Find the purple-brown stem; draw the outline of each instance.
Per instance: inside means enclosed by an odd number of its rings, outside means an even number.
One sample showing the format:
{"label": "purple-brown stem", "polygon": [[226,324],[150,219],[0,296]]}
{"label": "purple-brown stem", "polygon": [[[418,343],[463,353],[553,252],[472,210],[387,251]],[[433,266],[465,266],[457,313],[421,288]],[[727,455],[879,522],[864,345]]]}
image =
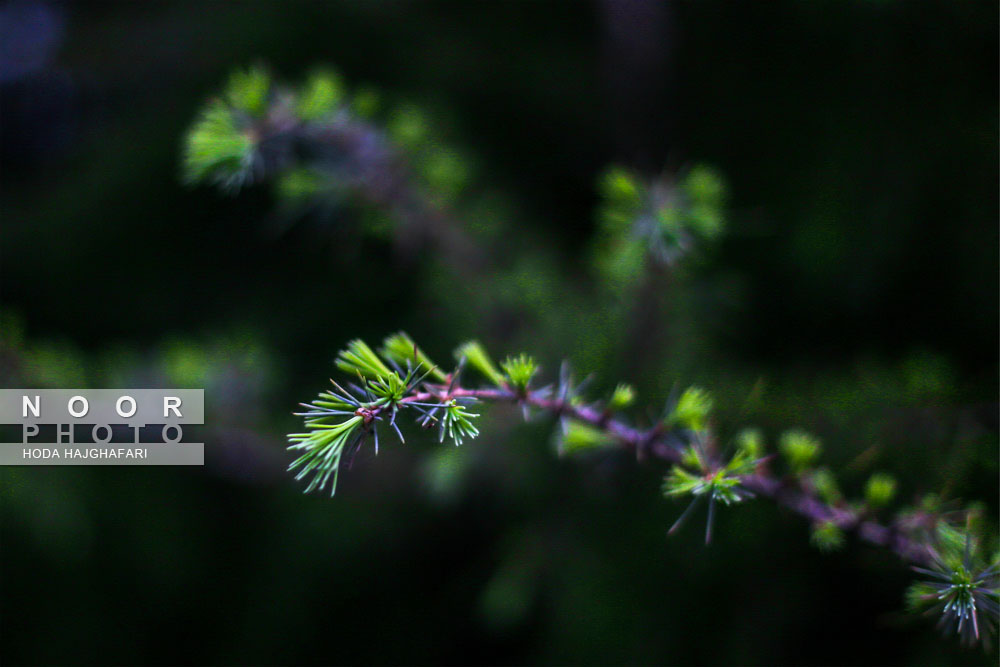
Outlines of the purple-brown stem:
{"label": "purple-brown stem", "polygon": [[[583,405],[576,405],[538,391],[517,392],[508,388],[478,389],[430,385],[427,390],[403,398],[400,403],[449,400],[455,398],[473,398],[489,401],[523,403],[557,416],[567,416],[600,429],[615,439],[622,447],[634,450],[639,457],[653,456],[671,463],[681,463],[683,442],[678,435],[661,424],[648,429],[640,429],[608,416],[606,412]],[[930,551],[925,544],[908,536],[892,525],[884,525],[852,509],[833,506],[824,502],[794,479],[780,478],[759,470],[755,474],[741,476],[740,480],[743,487],[758,496],[767,498],[814,523],[832,522],[843,531],[856,533],[861,539],[877,546],[889,549],[905,560],[917,564],[928,564],[931,560]]]}

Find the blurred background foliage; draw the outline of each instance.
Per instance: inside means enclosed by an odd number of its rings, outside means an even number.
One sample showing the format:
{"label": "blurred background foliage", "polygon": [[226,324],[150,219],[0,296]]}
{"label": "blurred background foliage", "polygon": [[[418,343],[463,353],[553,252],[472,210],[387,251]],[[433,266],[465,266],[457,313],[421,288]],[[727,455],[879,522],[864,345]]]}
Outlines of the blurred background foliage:
{"label": "blurred background foliage", "polygon": [[[903,590],[913,577],[892,556],[854,543],[829,555],[809,546],[809,527],[762,502],[721,513],[710,549],[696,529],[665,539],[680,506],[659,497],[660,467],[606,454],[584,462],[556,458],[552,423],[521,424],[514,409],[486,410],[481,437],[456,450],[424,438],[359,456],[335,499],[305,496],[287,474],[282,434],[295,429],[294,406],[322,388],[345,341],[405,329],[437,360],[472,336],[500,355],[528,349],[551,378],[563,357],[607,393],[622,379],[636,386],[639,405],[660,406],[675,385],[700,384],[713,392],[722,435],[756,424],[773,448],[781,431],[799,425],[822,438],[824,460],[852,496],[876,470],[896,475],[898,507],[927,492],[984,503],[990,523],[997,517],[997,11],[994,2],[776,2],[424,3],[217,2],[89,3],[16,0],[0,6],[0,137],[2,209],[0,367],[5,386],[186,386],[206,388],[206,468],[9,468],[1,471],[3,662],[220,663],[411,662],[959,664],[996,660],[937,638],[926,622],[903,614]],[[248,186],[237,198],[181,184],[181,142],[202,105],[239,67],[267,64],[280,79],[306,83],[317,68],[334,68],[360,116],[374,119],[411,152],[419,178],[478,250],[470,256],[408,241],[374,212],[347,206],[296,206],[317,184],[307,172]],[[654,180],[672,173],[697,192],[699,164],[710,164],[726,182],[726,232],[679,264],[609,275],[603,238],[614,224],[614,163]],[[314,88],[311,110],[341,89]]]}

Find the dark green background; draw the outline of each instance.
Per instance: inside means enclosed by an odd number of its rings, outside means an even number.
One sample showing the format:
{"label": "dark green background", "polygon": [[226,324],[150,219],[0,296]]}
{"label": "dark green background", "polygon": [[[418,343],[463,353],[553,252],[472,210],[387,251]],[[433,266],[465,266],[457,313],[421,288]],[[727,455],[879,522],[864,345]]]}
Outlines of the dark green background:
{"label": "dark green background", "polygon": [[[809,547],[807,525],[762,501],[723,513],[712,547],[701,546],[699,520],[670,541],[664,533],[682,507],[658,497],[661,468],[620,459],[561,461],[551,453],[551,423],[518,424],[515,412],[496,410],[482,437],[442,463],[461,469],[445,492],[428,492],[427,462],[438,460],[428,437],[360,456],[333,499],[304,495],[282,472],[281,434],[296,427],[289,411],[321,388],[344,341],[407,329],[439,360],[463,339],[480,337],[499,353],[528,348],[550,372],[568,355],[606,387],[623,378],[638,383],[641,403],[660,404],[675,383],[698,383],[717,393],[722,431],[753,421],[773,436],[796,424],[818,433],[850,493],[875,469],[897,474],[902,504],[927,491],[985,503],[990,524],[996,523],[998,319],[997,188],[997,10],[994,2],[689,2],[661,5],[623,3],[382,3],[256,2],[50,3],[54,46],[42,65],[24,72],[5,60],[0,100],[3,195],[0,306],[25,335],[7,334],[2,367],[12,385],[77,378],[89,384],[163,382],[162,366],[206,384],[206,401],[237,444],[206,439],[211,461],[204,469],[23,468],[3,470],[0,660],[4,663],[343,663],[990,664],[996,655],[961,650],[900,610],[910,574],[893,556],[856,544],[828,556]],[[471,220],[484,210],[503,221],[497,263],[523,279],[485,277],[494,290],[467,293],[433,257],[401,262],[384,241],[338,235],[339,219],[270,234],[275,205],[266,187],[233,198],[178,184],[180,142],[196,111],[233,69],[256,61],[295,81],[316,64],[332,63],[348,80],[424,106],[449,139],[473,158],[476,177],[461,212]],[[596,343],[574,317],[613,308],[588,270],[597,174],[612,161],[656,171],[702,161],[715,166],[731,185],[729,232],[724,243],[657,289],[658,323],[648,338],[623,329],[599,364],[587,365]],[[38,38],[39,23],[14,24],[12,11],[40,4],[6,4],[5,27]],[[531,301],[537,293],[576,295]]]}

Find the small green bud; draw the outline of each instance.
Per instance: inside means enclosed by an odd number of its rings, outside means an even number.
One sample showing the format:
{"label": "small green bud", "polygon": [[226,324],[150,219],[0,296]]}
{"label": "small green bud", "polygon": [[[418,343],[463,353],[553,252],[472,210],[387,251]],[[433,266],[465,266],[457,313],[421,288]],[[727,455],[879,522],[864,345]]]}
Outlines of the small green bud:
{"label": "small green bud", "polygon": [[477,341],[468,341],[458,347],[455,351],[455,356],[457,360],[465,359],[467,363],[487,378],[495,385],[499,387],[504,384],[504,377],[496,368],[484,347]]}
{"label": "small green bud", "polygon": [[256,67],[250,69],[237,71],[230,77],[226,90],[226,99],[232,107],[253,116],[262,116],[265,112],[271,84],[270,75],[264,68]]}
{"label": "small green bud", "polygon": [[941,498],[935,493],[927,493],[920,498],[919,505],[920,510],[924,512],[933,513],[938,512],[941,508]]}
{"label": "small green bud", "polygon": [[794,473],[799,474],[806,470],[817,458],[821,450],[820,442],[813,436],[801,430],[792,430],[782,434],[779,446]]}
{"label": "small green bud", "polygon": [[635,399],[635,388],[628,384],[621,383],[616,386],[608,403],[608,409],[614,411],[625,409],[631,405]]}
{"label": "small green bud", "polygon": [[706,476],[692,472],[681,466],[674,466],[665,478],[661,489],[665,497],[687,495],[700,496],[706,494],[710,494],[712,498],[726,505],[742,502],[752,496],[740,487],[739,476],[727,474],[725,470],[718,470],[714,474]]}
{"label": "small green bud", "polygon": [[601,430],[588,424],[570,420],[566,425],[565,430],[558,435],[557,448],[560,454],[570,455],[587,451],[609,447],[614,444],[613,438]]}
{"label": "small green bud", "polygon": [[306,83],[296,105],[296,111],[301,118],[308,121],[316,120],[334,111],[344,98],[344,87],[342,81],[338,75],[331,71],[321,71],[313,74]]}
{"label": "small green bud", "polygon": [[697,165],[691,169],[682,181],[682,187],[689,200],[695,204],[717,206],[722,204],[725,198],[726,187],[721,177],[712,169],[703,165]]}
{"label": "small green bud", "polygon": [[522,391],[526,390],[533,376],[538,372],[539,368],[533,358],[523,353],[516,357],[508,357],[500,366],[506,374],[511,385],[516,389]]}
{"label": "small green bud", "polygon": [[387,129],[391,137],[400,145],[411,150],[419,148],[427,140],[428,126],[424,113],[414,106],[405,106],[395,111],[388,120]]}
{"label": "small green bud", "polygon": [[840,503],[843,497],[839,489],[835,478],[832,472],[826,468],[820,468],[815,471],[811,478],[812,485],[816,492],[822,500],[828,504],[834,505]]}
{"label": "small green bud", "polygon": [[465,186],[468,179],[468,173],[463,160],[454,153],[442,150],[436,150],[426,155],[419,165],[422,174],[431,190],[435,193],[442,196],[447,200],[452,199],[458,195]]}
{"label": "small green bud", "polygon": [[823,521],[813,525],[810,538],[811,543],[821,551],[828,552],[836,550],[842,547],[844,542],[844,537],[843,532],[833,521]]}
{"label": "small green bud", "polygon": [[896,489],[896,482],[894,478],[886,474],[879,473],[871,476],[868,481],[865,488],[865,498],[870,507],[875,508],[879,508],[885,506],[893,499]]}
{"label": "small green bud", "polygon": [[755,428],[748,428],[739,432],[736,437],[736,444],[739,451],[743,452],[748,459],[753,460],[759,459],[762,456],[764,447],[763,436],[760,430]]}
{"label": "small green bud", "polygon": [[600,192],[610,206],[633,210],[641,206],[643,195],[643,190],[637,179],[624,168],[615,166],[607,170],[600,178],[599,187]]}
{"label": "small green bud", "polygon": [[690,387],[682,393],[667,420],[669,424],[681,426],[696,431],[704,429],[714,402],[710,393],[698,387]]}
{"label": "small green bud", "polygon": [[681,187],[688,200],[688,208],[687,223],[692,232],[706,239],[716,238],[722,231],[724,224],[723,208],[725,200],[726,188],[722,179],[715,171],[701,164],[691,169],[681,182]]}

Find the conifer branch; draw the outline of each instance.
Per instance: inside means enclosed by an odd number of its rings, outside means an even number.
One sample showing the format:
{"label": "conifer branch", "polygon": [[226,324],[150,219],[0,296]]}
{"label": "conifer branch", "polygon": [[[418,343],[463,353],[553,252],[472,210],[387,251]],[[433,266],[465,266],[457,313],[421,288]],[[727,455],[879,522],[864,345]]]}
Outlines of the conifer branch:
{"label": "conifer branch", "polygon": [[[573,439],[564,450],[576,452],[613,446],[632,451],[639,459],[656,458],[674,466],[663,487],[666,495],[708,496],[710,511],[717,501],[727,505],[755,497],[767,498],[808,520],[814,528],[814,541],[830,549],[840,543],[842,533],[853,533],[864,541],[892,551],[906,561],[922,566],[935,561],[934,537],[939,523],[947,524],[946,517],[931,510],[905,514],[886,524],[873,516],[880,505],[887,504],[895,490],[895,482],[885,474],[874,475],[866,488],[866,502],[852,505],[845,503],[828,469],[813,467],[821,448],[818,440],[801,431],[791,430],[782,437],[780,449],[789,470],[783,477],[770,472],[772,456],[763,456],[760,434],[749,430],[739,436],[736,454],[727,460],[718,454],[708,420],[713,401],[705,391],[692,387],[670,402],[661,420],[646,428],[634,426],[616,412],[634,399],[634,391],[621,384],[608,401],[587,401],[564,364],[558,383],[536,388],[530,386],[538,370],[534,360],[525,355],[507,359],[500,372],[479,343],[467,343],[457,348],[458,367],[445,376],[405,334],[389,337],[382,349],[386,362],[361,341],[354,341],[338,356],[338,367],[358,375],[360,384],[352,385],[353,394],[334,383],[340,393],[328,393],[315,412],[303,413],[310,418],[346,414],[350,428],[363,424],[357,432],[357,446],[389,415],[395,426],[396,413],[412,407],[424,415],[417,420],[424,426],[449,423],[449,415],[461,420],[466,435],[473,438],[479,431],[471,426],[472,414],[455,412],[457,407],[475,402],[513,403],[521,406],[527,416],[534,410],[560,419],[566,439]],[[468,364],[495,386],[474,388],[463,385],[460,377]],[[323,419],[315,423],[323,443],[330,441],[330,428],[341,434],[338,425],[331,425]],[[322,407],[338,407],[330,399],[352,409],[323,412]],[[447,434],[458,444],[462,441],[448,430]],[[296,434],[294,442],[302,444],[302,435]]]}
{"label": "conifer branch", "polygon": [[[657,426],[646,429],[639,429],[592,407],[550,397],[545,391],[520,394],[508,389],[468,389],[458,386],[451,387],[441,386],[437,390],[420,392],[404,399],[400,403],[443,401],[453,398],[466,398],[503,403],[521,403],[556,417],[567,417],[597,428],[609,436],[621,447],[635,452],[638,457],[652,456],[674,464],[682,463],[684,434]],[[846,508],[838,508],[828,504],[807,489],[764,472],[739,476],[740,485],[757,496],[770,499],[814,524],[831,523],[844,532],[855,532],[859,538],[876,546],[889,549],[906,561],[916,564],[926,564],[932,560],[932,551],[926,544],[912,539],[897,527],[882,524],[872,519],[864,519],[862,512]],[[385,408],[379,408],[373,414],[377,414]]]}
{"label": "conifer branch", "polygon": [[[540,368],[525,354],[509,357],[497,367],[481,344],[472,341],[456,348],[457,367],[446,375],[404,332],[388,337],[378,353],[359,339],[338,354],[337,366],[358,379],[346,388],[332,380],[333,389],[323,393],[302,412],[308,432],[289,435],[290,449],[300,453],[289,469],[297,469],[297,479],[313,475],[306,491],[335,489],[341,459],[350,452],[352,458],[370,437],[378,453],[380,423],[389,425],[403,441],[397,418],[405,411],[414,411],[418,425],[438,428],[439,440],[450,439],[456,446],[480,434],[473,421],[480,416],[467,409],[473,403],[505,403],[519,405],[528,419],[534,411],[560,420],[562,437],[559,449],[564,455],[615,448],[631,451],[639,459],[658,459],[672,466],[663,481],[665,497],[691,497],[691,503],[668,532],[672,534],[707,500],[708,512],[705,539],[710,542],[717,508],[763,497],[806,519],[813,528],[811,541],[824,551],[840,547],[847,532],[875,546],[890,550],[933,581],[915,583],[909,595],[912,608],[931,607],[947,631],[956,632],[967,642],[987,640],[997,622],[1000,577],[995,555],[990,566],[980,553],[985,539],[974,532],[969,511],[965,532],[959,531],[948,514],[928,503],[916,510],[902,511],[888,522],[880,522],[875,513],[892,500],[897,484],[888,474],[874,474],[868,481],[863,502],[846,504],[829,469],[814,467],[822,447],[815,437],[796,429],[782,435],[779,449],[788,471],[780,476],[770,470],[774,455],[764,455],[762,434],[749,428],[736,437],[736,452],[727,457],[720,454],[709,422],[713,401],[706,391],[691,387],[669,401],[662,417],[644,429],[632,424],[620,412],[635,400],[635,390],[620,384],[607,400],[588,400],[564,363],[557,382],[539,387],[533,384]],[[493,386],[473,387],[462,383],[466,367],[476,371]],[[959,542],[964,545],[963,557],[956,557]]]}
{"label": "conifer branch", "polygon": [[[788,467],[785,476],[771,472],[772,455],[764,455],[761,434],[747,429],[736,438],[736,452],[727,458],[719,454],[710,425],[711,396],[702,389],[690,388],[670,400],[661,418],[645,429],[635,426],[619,413],[634,401],[635,393],[628,385],[619,385],[607,400],[587,400],[565,363],[555,384],[532,386],[539,371],[536,361],[524,354],[508,358],[497,368],[482,345],[473,341],[456,348],[457,367],[447,375],[403,332],[388,337],[378,353],[359,339],[338,354],[337,366],[358,379],[346,388],[336,382],[302,413],[308,432],[289,435],[290,449],[300,453],[289,469],[297,471],[296,479],[313,475],[306,491],[335,489],[341,460],[349,453],[352,458],[370,437],[378,454],[380,423],[389,425],[403,442],[397,421],[401,412],[412,411],[421,427],[438,427],[439,439],[459,444],[480,434],[474,422],[480,415],[467,410],[472,403],[504,403],[520,405],[527,419],[534,412],[558,418],[563,433],[559,449],[564,454],[619,448],[633,452],[638,459],[658,459],[672,466],[663,481],[664,496],[693,498],[668,533],[673,534],[707,498],[708,512],[705,539],[710,542],[717,508],[763,497],[806,519],[813,528],[811,541],[824,551],[840,547],[847,532],[873,545],[890,550],[932,580],[914,584],[909,595],[911,608],[932,607],[948,632],[957,632],[965,642],[988,641],[1000,610],[1000,565],[988,565],[979,553],[984,540],[972,528],[973,513],[967,511],[967,530],[960,532],[946,513],[930,505],[898,514],[889,522],[879,522],[875,512],[894,498],[896,482],[886,474],[875,474],[868,480],[864,502],[847,504],[828,469],[814,467],[822,448],[817,438],[796,429],[782,435],[779,450]],[[461,383],[466,366],[474,370],[494,386],[472,387]],[[956,557],[959,542],[964,545],[962,558]]]}
{"label": "conifer branch", "polygon": [[[640,460],[658,459],[669,466],[661,489],[667,498],[689,498],[691,502],[668,532],[673,533],[707,501],[706,543],[711,541],[714,517],[721,508],[764,497],[810,522],[812,543],[824,552],[841,547],[847,534],[896,554],[931,580],[914,583],[908,595],[911,608],[937,614],[943,628],[969,642],[989,639],[998,615],[998,556],[989,554],[989,531],[975,523],[976,511],[950,512],[932,495],[886,519],[885,511],[896,495],[896,480],[882,473],[870,477],[861,500],[847,500],[830,469],[816,466],[822,448],[819,440],[797,429],[782,434],[775,454],[765,454],[762,434],[750,428],[735,437],[735,453],[721,452],[711,426],[712,396],[694,387],[672,397],[659,418],[641,428],[622,414],[636,399],[633,388],[621,384],[605,400],[586,399],[564,364],[557,383],[537,386],[538,365],[524,353],[495,365],[482,345],[472,341],[456,349],[457,367],[445,374],[404,333],[389,337],[377,353],[358,339],[339,355],[337,365],[354,380],[322,393],[304,408],[305,432],[288,435],[297,479],[310,478],[306,490],[335,490],[342,459],[351,460],[367,441],[379,452],[380,434],[391,429],[402,443],[401,415],[409,411],[421,427],[438,429],[438,439],[459,445],[479,434],[474,403],[510,403],[520,406],[526,419],[534,412],[557,418],[560,428],[558,451],[567,456],[615,448],[631,451]],[[398,239],[428,238],[459,272],[472,272],[485,255],[446,212],[447,194],[455,195],[464,180],[463,167],[427,137],[419,112],[407,108],[385,120],[384,128],[371,119],[371,94],[347,95],[335,73],[318,73],[299,89],[273,85],[266,71],[258,69],[235,74],[221,97],[209,103],[188,135],[184,168],[188,182],[209,182],[231,192],[250,183],[271,180],[285,201],[312,207],[359,199],[397,223],[392,234]],[[698,166],[679,173],[646,180],[621,167],[610,168],[599,181],[602,198],[593,262],[604,283],[614,291],[632,290],[650,267],[670,267],[721,234],[726,193],[721,179],[711,170]],[[462,383],[465,369],[476,370],[491,386],[477,387]],[[966,518],[964,530],[955,522],[958,515]]]}

